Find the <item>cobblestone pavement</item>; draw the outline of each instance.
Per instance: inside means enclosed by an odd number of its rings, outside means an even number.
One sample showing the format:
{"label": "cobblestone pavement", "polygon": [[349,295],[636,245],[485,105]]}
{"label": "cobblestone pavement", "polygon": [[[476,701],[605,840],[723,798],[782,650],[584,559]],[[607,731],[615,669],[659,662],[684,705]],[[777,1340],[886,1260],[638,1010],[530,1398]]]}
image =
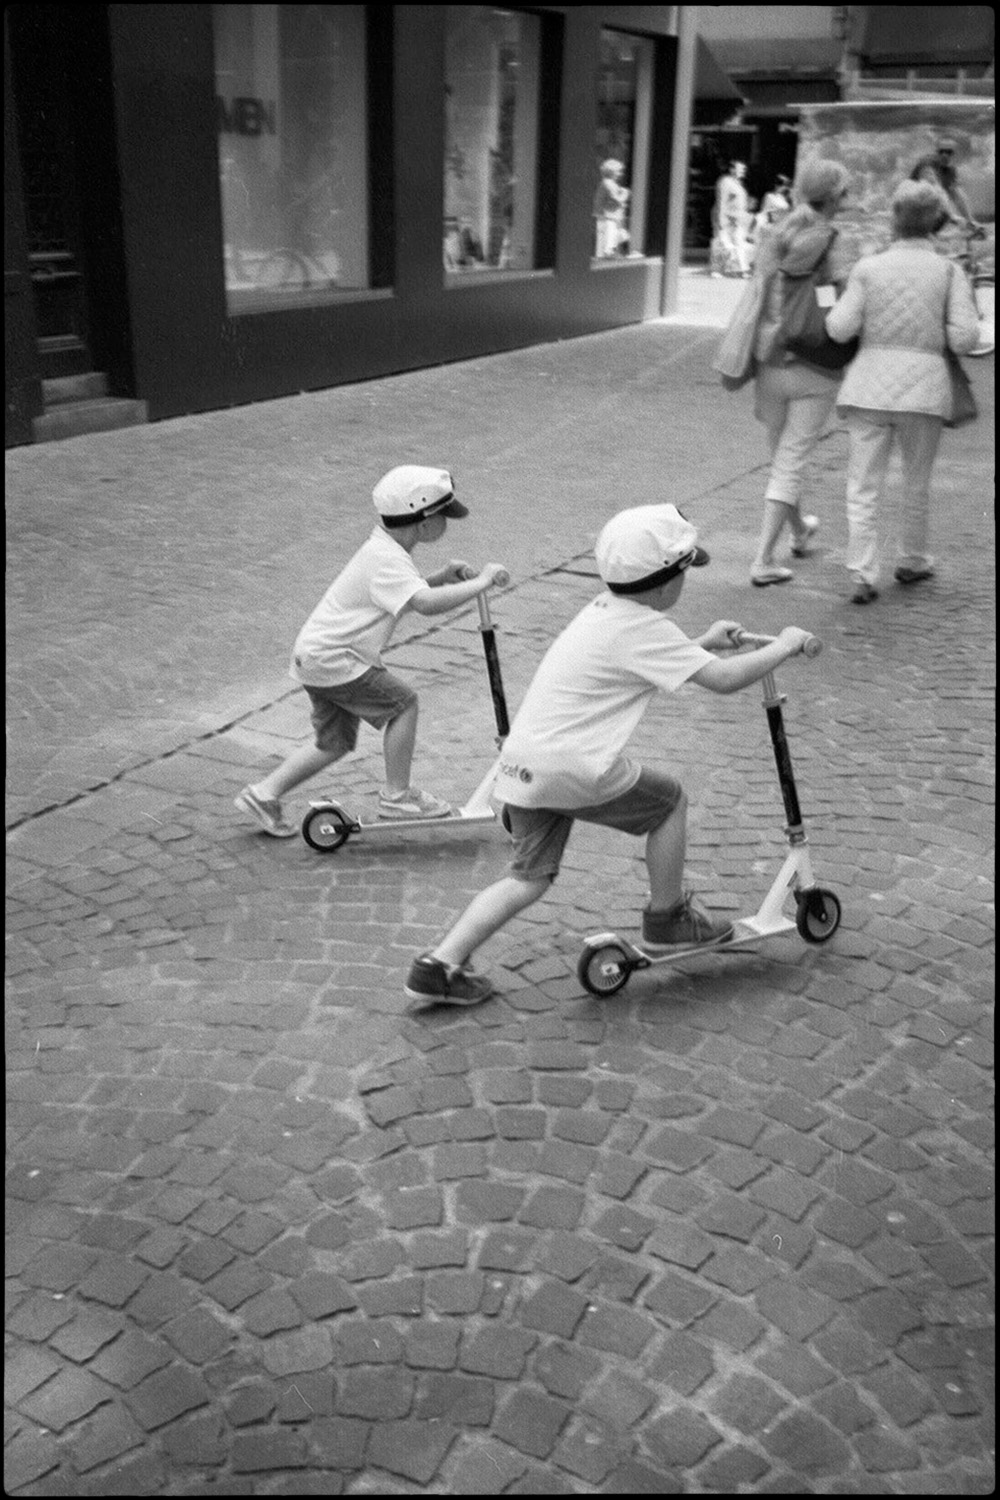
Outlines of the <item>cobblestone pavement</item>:
{"label": "cobblestone pavement", "polygon": [[[941,564],[936,582],[852,609],[843,582],[842,431],[820,445],[812,489],[824,543],[784,590],[751,591],[745,578],[760,505],[762,443],[745,395],[727,398],[705,373],[715,334],[656,324],[439,371],[7,455],[11,553],[8,851],[6,1492],[13,1495],[215,1494],[988,1493],[993,1489],[991,1099],[993,682],[992,423],[947,436],[936,492]],[[243,781],[305,736],[306,712],[283,671],[288,641],[360,529],[354,501],[392,461],[453,462],[474,517],[446,546],[510,562],[515,579],[495,605],[508,698],[515,706],[545,643],[596,589],[587,547],[608,513],[659,495],[679,500],[701,529],[714,565],[691,576],[678,616],[692,630],[724,615],[765,631],[798,622],[823,637],[824,654],[781,670],[789,735],[818,878],[843,901],[843,926],[825,946],[786,937],[638,975],[611,1001],[590,999],[575,976],[582,936],[609,926],[633,931],[645,884],[635,845],[601,829],[578,829],[553,891],[482,951],[500,993],[474,1012],[407,1014],[401,983],[409,961],[506,862],[499,829],[356,839],[332,856],[255,835],[231,808]],[[782,812],[758,688],[724,699],[690,688],[646,717],[639,749],[680,772],[690,794],[689,878],[713,908],[753,910],[783,856]],[[451,796],[473,787],[493,754],[475,611],[403,630],[390,660],[421,689],[420,780]],[[377,736],[366,734],[335,788],[352,807],[369,808],[380,765]],[[992,410],[992,360],[972,369],[984,410]]]}

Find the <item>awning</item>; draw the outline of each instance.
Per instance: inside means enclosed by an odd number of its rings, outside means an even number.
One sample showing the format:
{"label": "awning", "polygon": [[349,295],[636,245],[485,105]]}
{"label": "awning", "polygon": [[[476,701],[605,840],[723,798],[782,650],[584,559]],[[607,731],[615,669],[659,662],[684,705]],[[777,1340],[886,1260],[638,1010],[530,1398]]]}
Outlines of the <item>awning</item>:
{"label": "awning", "polygon": [[924,63],[958,66],[965,64],[987,64],[993,59],[994,37],[994,15],[992,7],[952,5],[947,7],[877,5],[858,8],[858,35],[852,40],[851,49],[865,62],[872,65],[893,63],[914,66]]}
{"label": "awning", "polygon": [[724,100],[739,104],[743,97],[738,88],[734,86],[703,39],[699,36],[696,41],[695,99],[701,101]]}

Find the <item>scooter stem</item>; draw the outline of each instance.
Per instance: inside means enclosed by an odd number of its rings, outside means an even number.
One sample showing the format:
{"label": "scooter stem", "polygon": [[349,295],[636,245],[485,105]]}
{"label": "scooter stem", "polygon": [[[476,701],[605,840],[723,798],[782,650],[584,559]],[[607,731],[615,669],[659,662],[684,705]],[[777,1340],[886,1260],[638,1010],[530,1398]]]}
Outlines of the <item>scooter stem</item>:
{"label": "scooter stem", "polygon": [[507,707],[493,625],[485,592],[476,597],[480,616],[480,627],[498,735],[498,745],[506,738],[510,728]]}

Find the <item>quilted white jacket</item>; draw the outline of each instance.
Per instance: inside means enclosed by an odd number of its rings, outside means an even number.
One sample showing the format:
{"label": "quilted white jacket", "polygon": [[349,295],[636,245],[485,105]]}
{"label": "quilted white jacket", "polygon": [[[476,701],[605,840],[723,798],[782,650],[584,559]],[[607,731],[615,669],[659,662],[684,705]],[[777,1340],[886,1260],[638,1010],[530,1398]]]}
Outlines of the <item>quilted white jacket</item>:
{"label": "quilted white jacket", "polygon": [[927,239],[901,239],[884,251],[859,260],[851,272],[844,294],[825,319],[830,337],[842,342],[860,333],[860,350],[847,370],[837,398],[838,411],[846,407],[929,414],[949,418],[952,410],[949,376],[943,353],[945,341],[956,354],[967,353],[977,342],[978,320],[969,285],[961,269],[939,256]]}

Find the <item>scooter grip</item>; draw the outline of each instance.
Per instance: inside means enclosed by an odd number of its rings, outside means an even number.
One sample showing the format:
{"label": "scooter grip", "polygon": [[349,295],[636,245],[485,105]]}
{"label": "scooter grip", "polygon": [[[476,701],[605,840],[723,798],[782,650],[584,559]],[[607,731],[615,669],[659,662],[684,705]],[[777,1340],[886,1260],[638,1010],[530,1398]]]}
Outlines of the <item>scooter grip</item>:
{"label": "scooter grip", "polygon": [[493,581],[493,586],[504,588],[510,583],[510,573],[505,569],[496,574]]}
{"label": "scooter grip", "polygon": [[823,648],[822,643],[818,637],[810,636],[804,644],[802,648],[802,654],[809,658],[814,658],[820,654]]}

